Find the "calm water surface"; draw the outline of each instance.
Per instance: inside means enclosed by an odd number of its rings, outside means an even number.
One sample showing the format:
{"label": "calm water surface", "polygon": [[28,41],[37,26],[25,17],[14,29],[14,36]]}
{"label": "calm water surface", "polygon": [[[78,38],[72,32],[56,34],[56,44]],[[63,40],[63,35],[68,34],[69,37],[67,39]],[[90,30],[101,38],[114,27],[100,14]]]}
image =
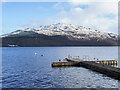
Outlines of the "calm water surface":
{"label": "calm water surface", "polygon": [[[94,57],[95,58],[98,58],[102,60],[109,59],[117,59],[118,55],[118,47],[5,47],[3,48],[2,49],[2,76],[3,88],[118,88],[118,81],[116,80],[99,73],[91,71],[91,70],[80,67],[65,67],[53,68],[51,67],[51,63],[60,60],[58,59],[63,59],[69,55],[69,54],[72,56],[80,56],[81,58],[85,55],[88,55],[92,61]],[[44,54],[43,55],[43,56],[40,55]]]}

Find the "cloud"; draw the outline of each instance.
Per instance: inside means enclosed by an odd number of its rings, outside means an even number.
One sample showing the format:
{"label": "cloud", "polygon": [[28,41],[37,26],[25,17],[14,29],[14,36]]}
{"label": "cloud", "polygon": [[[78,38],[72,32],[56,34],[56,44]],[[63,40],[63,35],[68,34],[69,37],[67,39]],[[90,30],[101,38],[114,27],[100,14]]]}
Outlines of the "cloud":
{"label": "cloud", "polygon": [[63,6],[62,2],[60,2],[56,3],[54,6],[53,4],[53,8],[57,9],[64,10],[65,6]]}
{"label": "cloud", "polygon": [[71,22],[69,18],[65,17],[67,18],[64,18],[60,21],[63,23],[70,23]]}
{"label": "cloud", "polygon": [[2,2],[6,2],[8,0],[0,0]]}
{"label": "cloud", "polygon": [[[53,16],[53,17],[48,18],[45,20],[29,21],[31,22],[25,25],[28,26],[26,25],[33,27],[41,25],[48,25],[61,22],[61,23],[65,23],[78,25],[83,26],[89,28],[95,29],[106,32],[111,32],[118,33],[118,3],[116,2],[87,2],[87,0],[86,1],[83,5],[83,3],[79,3],[75,4],[74,2],[63,3],[59,2],[57,4],[53,5],[53,9],[54,8],[59,10],[59,13],[58,14]],[[84,9],[83,7],[84,5]]]}
{"label": "cloud", "polygon": [[[67,3],[72,6],[71,7],[70,10],[66,10],[66,11],[64,10],[60,12],[60,13],[56,15],[56,20],[58,20],[58,22],[68,23],[78,25],[84,26],[86,27],[95,29],[107,32],[111,32],[118,33],[118,2],[98,2],[100,3],[96,2],[87,2],[87,0],[86,1],[84,4],[80,2],[75,4],[75,2],[71,2]],[[87,8],[83,9],[82,7],[81,9],[81,5],[87,5]]]}
{"label": "cloud", "polygon": [[[106,32],[111,32],[118,33],[118,0],[106,0],[106,2],[103,2],[103,0],[85,0],[68,0],[68,2],[64,3],[63,2],[59,2],[53,5],[54,10],[55,9],[58,9],[59,13],[58,13],[52,17],[48,18],[45,20],[37,20],[31,21],[26,24],[20,26],[26,27],[28,26],[32,27],[36,27],[42,25],[48,25],[61,22],[64,23],[73,24],[95,29]],[[39,9],[43,9],[43,10],[46,8],[39,7]]]}

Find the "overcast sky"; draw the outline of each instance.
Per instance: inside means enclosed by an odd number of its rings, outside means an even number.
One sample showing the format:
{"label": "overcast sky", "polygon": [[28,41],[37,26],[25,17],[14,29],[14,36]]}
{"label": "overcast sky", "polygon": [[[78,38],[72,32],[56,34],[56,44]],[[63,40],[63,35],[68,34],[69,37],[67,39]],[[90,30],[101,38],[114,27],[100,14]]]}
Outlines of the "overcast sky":
{"label": "overcast sky", "polygon": [[2,27],[2,33],[4,34],[9,33],[16,30],[29,27],[38,27],[41,25],[48,25],[56,23],[62,23],[73,24],[83,26],[87,28],[91,28],[106,32],[109,32],[118,33],[118,2],[90,2],[90,0],[87,0],[87,2],[74,2],[74,0],[70,0],[70,2],[4,2],[2,5]]}

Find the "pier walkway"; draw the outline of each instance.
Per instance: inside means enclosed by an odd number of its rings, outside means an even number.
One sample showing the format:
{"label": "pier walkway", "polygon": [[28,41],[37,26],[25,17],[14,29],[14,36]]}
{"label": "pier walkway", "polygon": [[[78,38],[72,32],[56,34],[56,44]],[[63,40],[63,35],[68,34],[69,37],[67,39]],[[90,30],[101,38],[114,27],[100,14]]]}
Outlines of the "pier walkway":
{"label": "pier walkway", "polygon": [[113,78],[120,80],[120,68],[114,67],[113,66],[118,64],[116,60],[111,60],[103,61],[105,60],[101,61],[79,61],[75,60],[75,61],[71,59],[66,58],[66,60],[69,62],[54,62],[52,63],[52,67],[56,67],[69,66],[80,66],[84,67],[88,69],[90,69],[97,72],[101,73]]}

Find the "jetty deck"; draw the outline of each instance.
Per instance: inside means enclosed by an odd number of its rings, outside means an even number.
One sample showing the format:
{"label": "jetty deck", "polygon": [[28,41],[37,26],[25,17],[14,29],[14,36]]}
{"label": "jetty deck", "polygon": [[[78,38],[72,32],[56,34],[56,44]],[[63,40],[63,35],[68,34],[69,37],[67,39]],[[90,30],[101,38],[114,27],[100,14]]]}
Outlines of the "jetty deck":
{"label": "jetty deck", "polygon": [[116,60],[112,60],[104,61],[105,60],[101,61],[76,61],[75,59],[75,61],[71,59],[66,58],[66,60],[70,61],[68,62],[54,62],[52,63],[52,67],[56,67],[69,66],[79,66],[84,67],[88,69],[90,69],[97,72],[101,73],[113,78],[120,80],[120,68],[114,67],[110,65],[117,65],[117,61]]}
{"label": "jetty deck", "polygon": [[114,67],[113,67],[109,65],[98,63],[93,62],[89,61],[84,61],[83,63],[82,61],[80,65],[83,67],[88,68],[86,69],[91,69],[92,70],[106,75],[110,77],[112,77],[116,79],[120,80],[120,68]]}

